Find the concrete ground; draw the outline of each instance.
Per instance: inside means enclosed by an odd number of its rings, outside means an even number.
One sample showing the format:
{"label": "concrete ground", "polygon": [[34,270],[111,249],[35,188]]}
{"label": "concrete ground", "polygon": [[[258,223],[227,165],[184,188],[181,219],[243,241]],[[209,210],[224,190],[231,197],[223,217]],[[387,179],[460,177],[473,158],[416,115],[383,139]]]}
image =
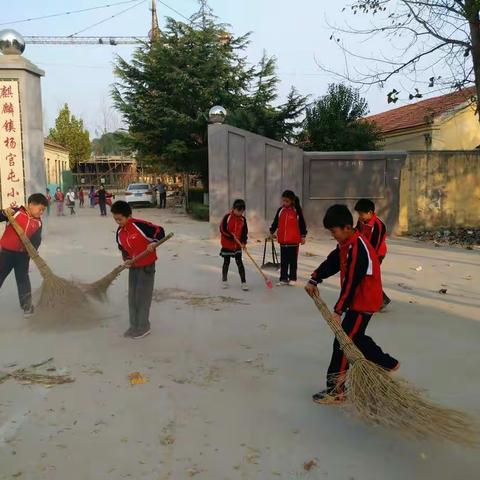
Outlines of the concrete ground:
{"label": "concrete ground", "polygon": [[[96,326],[81,330],[73,318],[64,319],[68,327],[51,331],[24,319],[18,309],[14,280],[11,276],[0,292],[0,370],[9,371],[54,357],[53,366],[76,377],[74,383],[58,386],[24,385],[12,379],[0,384],[0,479],[96,480],[117,479],[179,480],[192,478],[210,480],[265,479],[402,480],[406,479],[469,480],[479,479],[480,454],[454,445],[406,440],[391,432],[365,426],[334,408],[313,405],[310,395],[323,387],[333,336],[301,287],[285,287],[268,291],[251,266],[246,266],[251,292],[241,292],[236,269],[231,270],[231,289],[224,291],[219,286],[220,265],[218,240],[209,240],[209,226],[163,210],[141,210],[135,214],[160,223],[177,236],[159,249],[155,299],[151,311],[152,335],[138,342],[121,337],[128,324],[125,272],[110,289],[110,302],[99,315]],[[384,284],[393,301],[389,312],[375,316],[368,330],[381,346],[402,361],[401,374],[429,391],[434,399],[479,416],[480,382],[480,258],[478,252],[433,247],[408,240],[391,240],[384,268]],[[121,260],[114,244],[115,226],[111,218],[101,218],[97,210],[83,209],[76,218],[49,218],[41,253],[60,276],[93,281],[112,269]],[[333,240],[310,240],[299,255],[302,282],[334,245]],[[320,290],[330,305],[336,300],[339,279],[331,279]],[[131,386],[127,374],[138,371],[148,377],[148,384]],[[261,244],[253,240],[251,250],[261,260]],[[41,283],[35,267],[31,266],[33,285]],[[446,295],[437,291],[446,287]]]}

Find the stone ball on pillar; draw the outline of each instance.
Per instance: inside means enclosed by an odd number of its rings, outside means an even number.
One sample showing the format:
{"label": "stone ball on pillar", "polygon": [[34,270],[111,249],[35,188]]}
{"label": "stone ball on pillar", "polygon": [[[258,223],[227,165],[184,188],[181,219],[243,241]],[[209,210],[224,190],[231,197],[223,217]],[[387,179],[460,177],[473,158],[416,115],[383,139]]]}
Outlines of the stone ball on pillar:
{"label": "stone ball on pillar", "polygon": [[218,106],[213,106],[209,111],[209,121],[212,123],[224,123],[225,119],[227,115],[227,112],[225,108],[217,105]]}
{"label": "stone ball on pillar", "polygon": [[21,34],[16,31],[12,29],[5,29],[0,31],[0,52],[5,55],[20,55],[24,52],[25,48],[25,41]]}

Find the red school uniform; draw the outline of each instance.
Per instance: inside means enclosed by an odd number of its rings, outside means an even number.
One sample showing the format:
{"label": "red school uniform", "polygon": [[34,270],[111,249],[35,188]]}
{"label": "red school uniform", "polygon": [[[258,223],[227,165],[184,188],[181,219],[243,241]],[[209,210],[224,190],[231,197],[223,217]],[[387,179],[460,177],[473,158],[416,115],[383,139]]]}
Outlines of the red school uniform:
{"label": "red school uniform", "polygon": [[221,242],[222,250],[233,252],[241,250],[235,239],[236,238],[243,244],[247,244],[248,234],[248,228],[246,218],[243,216],[237,216],[231,211],[224,216],[220,224]]}
{"label": "red school uniform", "polygon": [[[145,251],[149,244],[161,240],[165,235],[164,229],[160,226],[158,226],[144,220],[129,218],[126,225],[117,229],[116,238],[118,246],[122,253],[124,260],[131,259]],[[157,256],[154,250],[135,263],[133,267],[144,267],[152,264],[157,260]]]}
{"label": "red school uniform", "polygon": [[329,254],[327,258],[312,274],[310,283],[317,284],[340,271],[341,292],[334,309],[337,314],[341,314],[347,310],[372,313],[379,311],[382,305],[382,286],[379,260],[373,248],[367,240],[359,231],[355,231],[353,235],[346,241],[338,245],[336,249]]}
{"label": "red school uniform", "polygon": [[270,229],[270,233],[273,234],[278,230],[277,237],[279,244],[285,246],[298,246],[301,242],[302,238],[306,236],[307,230],[302,211],[297,209],[293,206],[287,207],[280,207],[277,211],[276,215]]}
{"label": "red school uniform", "polygon": [[[31,216],[23,206],[15,210],[14,218],[36,249],[40,246],[41,241],[42,221]],[[15,252],[25,252],[25,249],[19,237],[11,225],[8,224],[0,241],[0,249]],[[0,210],[0,221],[8,221],[8,219],[4,213]]]}
{"label": "red school uniform", "polygon": [[386,255],[387,251],[386,240],[386,226],[378,216],[374,213],[371,219],[367,222],[362,222],[359,220],[357,224],[357,228],[362,234],[370,243],[374,249],[378,257],[382,260]]}

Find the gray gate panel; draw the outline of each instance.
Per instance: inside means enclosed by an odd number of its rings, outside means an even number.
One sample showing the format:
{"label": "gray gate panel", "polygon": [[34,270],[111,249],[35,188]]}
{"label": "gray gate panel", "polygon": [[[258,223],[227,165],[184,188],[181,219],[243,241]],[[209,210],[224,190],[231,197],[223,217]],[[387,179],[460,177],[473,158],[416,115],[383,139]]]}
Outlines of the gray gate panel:
{"label": "gray gate panel", "polygon": [[245,146],[246,140],[244,136],[230,132],[228,134],[228,171],[229,193],[229,204],[231,205],[236,198],[245,198],[245,174],[246,150]]}
{"label": "gray gate panel", "polygon": [[266,144],[265,147],[266,174],[265,197],[265,205],[266,219],[267,223],[272,221],[277,210],[280,205],[280,196],[282,191],[283,177],[282,173],[283,153],[282,149]]}
{"label": "gray gate panel", "polygon": [[370,160],[338,160],[334,159],[328,160],[312,159],[309,164],[309,199],[334,199],[383,198],[384,196],[386,169],[386,159]]}

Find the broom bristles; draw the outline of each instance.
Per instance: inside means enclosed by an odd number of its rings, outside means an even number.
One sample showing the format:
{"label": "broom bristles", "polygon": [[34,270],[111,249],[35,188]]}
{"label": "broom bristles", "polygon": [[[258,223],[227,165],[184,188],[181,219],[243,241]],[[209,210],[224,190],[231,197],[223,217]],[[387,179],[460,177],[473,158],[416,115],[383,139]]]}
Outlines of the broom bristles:
{"label": "broom bristles", "polygon": [[441,406],[428,399],[422,391],[404,379],[394,376],[383,368],[364,358],[353,362],[346,373],[344,383],[346,402],[345,406],[354,412],[359,418],[367,423],[395,430],[405,436],[419,439],[434,438],[441,439],[471,447],[479,445],[479,429],[474,420],[467,414],[461,411]]}
{"label": "broom bristles", "polygon": [[88,284],[83,284],[82,289],[86,294],[91,296],[95,298],[100,301],[105,301],[107,298],[107,290],[125,268],[123,265],[120,265],[103,277],[95,282]]}
{"label": "broom bristles", "polygon": [[477,422],[466,413],[438,405],[425,397],[420,390],[405,380],[394,376],[385,369],[366,359],[350,338],[346,334],[339,323],[333,320],[327,306],[320,297],[312,297],[317,307],[337,338],[350,365],[345,375],[337,376],[338,382],[344,387],[346,400],[345,406],[351,410],[362,420],[368,423],[394,429],[405,436],[423,439],[430,437],[449,441],[470,447],[479,445],[480,432]]}

